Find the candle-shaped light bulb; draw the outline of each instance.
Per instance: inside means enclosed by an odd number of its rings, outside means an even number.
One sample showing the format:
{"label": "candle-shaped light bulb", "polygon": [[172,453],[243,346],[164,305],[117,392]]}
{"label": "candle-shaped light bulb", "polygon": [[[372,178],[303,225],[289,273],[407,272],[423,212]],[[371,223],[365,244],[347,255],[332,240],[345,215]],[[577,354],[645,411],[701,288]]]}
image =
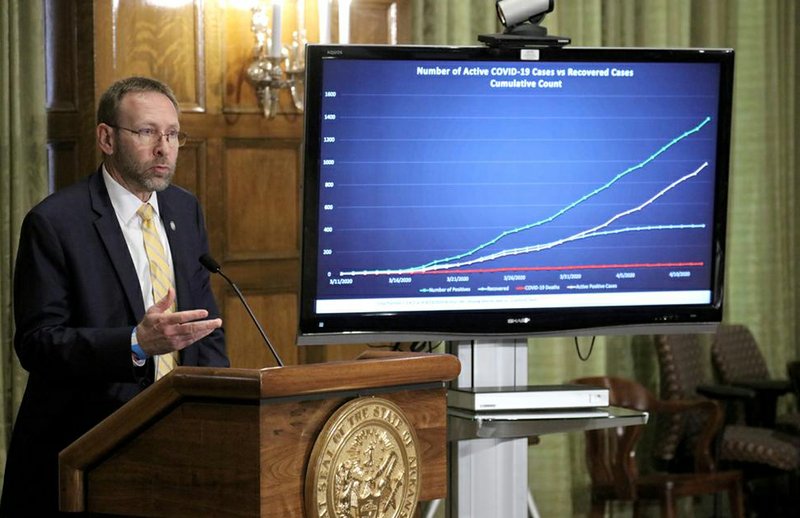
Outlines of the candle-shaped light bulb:
{"label": "candle-shaped light bulb", "polygon": [[328,44],[331,42],[330,19],[330,0],[318,0],[319,33],[319,42],[323,44]]}
{"label": "candle-shaped light bulb", "polygon": [[339,34],[339,43],[344,44],[349,43],[350,25],[350,6],[351,0],[339,0],[339,16],[338,20]]}
{"label": "candle-shaped light bulb", "polygon": [[297,0],[296,4],[297,16],[297,20],[298,34],[302,34],[305,29],[305,0]]}
{"label": "candle-shaped light bulb", "polygon": [[271,52],[271,56],[280,58],[282,49],[281,38],[281,14],[282,0],[273,0],[272,5],[272,33]]}

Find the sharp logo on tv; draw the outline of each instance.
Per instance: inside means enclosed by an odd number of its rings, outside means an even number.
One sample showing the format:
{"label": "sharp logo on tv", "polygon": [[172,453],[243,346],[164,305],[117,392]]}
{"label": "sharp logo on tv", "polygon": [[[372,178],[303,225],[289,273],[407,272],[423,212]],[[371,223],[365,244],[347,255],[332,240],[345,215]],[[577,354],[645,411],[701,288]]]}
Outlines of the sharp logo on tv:
{"label": "sharp logo on tv", "polygon": [[531,318],[519,318],[513,319],[515,318],[509,318],[511,319],[507,319],[507,323],[510,324],[526,324],[531,322]]}

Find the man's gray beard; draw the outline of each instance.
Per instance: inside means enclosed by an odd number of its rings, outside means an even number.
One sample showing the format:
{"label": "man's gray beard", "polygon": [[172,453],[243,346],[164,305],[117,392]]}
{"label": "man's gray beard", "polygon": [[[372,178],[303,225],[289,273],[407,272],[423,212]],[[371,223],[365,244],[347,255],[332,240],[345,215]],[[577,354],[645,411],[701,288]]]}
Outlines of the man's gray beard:
{"label": "man's gray beard", "polygon": [[174,176],[174,168],[166,178],[151,177],[141,178],[140,180],[143,187],[152,192],[160,192],[166,189],[171,183],[172,179]]}
{"label": "man's gray beard", "polygon": [[153,175],[147,176],[135,169],[135,167],[128,163],[118,164],[118,169],[122,177],[126,182],[144,190],[151,192],[160,192],[164,190],[170,185],[175,173],[174,167],[166,178],[160,178]]}

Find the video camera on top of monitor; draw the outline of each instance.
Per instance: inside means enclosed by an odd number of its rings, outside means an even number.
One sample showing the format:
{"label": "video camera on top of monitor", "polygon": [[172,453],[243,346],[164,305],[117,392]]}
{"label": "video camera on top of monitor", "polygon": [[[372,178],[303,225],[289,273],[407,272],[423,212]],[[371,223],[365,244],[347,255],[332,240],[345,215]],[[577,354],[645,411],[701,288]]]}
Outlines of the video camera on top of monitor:
{"label": "video camera on top of monitor", "polygon": [[497,0],[496,7],[498,19],[505,28],[503,33],[478,35],[478,40],[491,47],[510,48],[539,47],[561,47],[570,43],[571,39],[567,37],[548,35],[546,28],[540,25],[546,14],[553,11],[555,6],[555,0]]}

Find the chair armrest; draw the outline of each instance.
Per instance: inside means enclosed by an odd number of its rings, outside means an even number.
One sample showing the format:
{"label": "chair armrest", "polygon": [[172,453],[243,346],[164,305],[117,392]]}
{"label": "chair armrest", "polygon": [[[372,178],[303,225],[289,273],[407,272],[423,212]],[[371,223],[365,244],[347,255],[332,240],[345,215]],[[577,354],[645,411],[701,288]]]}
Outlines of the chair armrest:
{"label": "chair armrest", "polygon": [[678,413],[695,410],[706,412],[712,414],[718,411],[722,414],[718,403],[708,399],[684,399],[658,400],[657,405],[650,409],[655,412],[662,413]]}
{"label": "chair armrest", "polygon": [[695,400],[659,400],[657,405],[652,410],[659,413],[677,414],[694,411],[701,412],[706,415],[702,422],[702,426],[693,449],[694,467],[696,472],[710,472],[716,469],[714,457],[711,452],[711,445],[723,423],[724,413],[719,403],[709,399],[697,399]]}
{"label": "chair armrest", "polygon": [[732,383],[737,387],[750,389],[758,393],[762,393],[769,397],[778,397],[788,393],[792,390],[792,386],[791,381],[783,379],[761,379],[757,380],[738,380]]}
{"label": "chair armrest", "polygon": [[777,402],[778,398],[790,392],[792,386],[790,380],[774,379],[760,379],[756,380],[738,380],[734,382],[735,387],[751,390],[755,393],[755,397],[753,401],[748,403],[746,410],[746,422],[750,425],[771,428],[775,426],[777,410]]}
{"label": "chair armrest", "polygon": [[753,400],[756,396],[756,391],[747,388],[730,385],[698,385],[696,388],[696,392],[700,395],[713,399],[726,401],[737,400]]}

